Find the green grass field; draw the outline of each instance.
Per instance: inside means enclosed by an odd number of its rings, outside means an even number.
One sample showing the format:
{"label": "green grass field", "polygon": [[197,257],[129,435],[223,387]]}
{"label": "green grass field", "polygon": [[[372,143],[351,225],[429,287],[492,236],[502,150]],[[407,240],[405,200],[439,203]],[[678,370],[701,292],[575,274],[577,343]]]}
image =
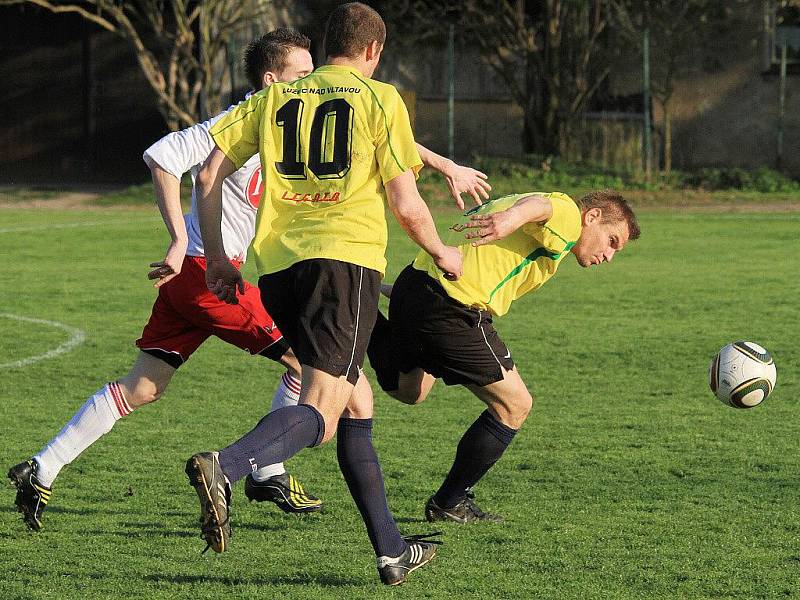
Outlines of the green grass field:
{"label": "green grass field", "polygon": [[[483,408],[462,388],[437,387],[424,405],[409,408],[376,391],[375,439],[386,479],[390,504],[404,533],[443,531],[440,557],[399,589],[384,589],[378,581],[370,545],[336,464],[334,444],[305,451],[289,462],[291,470],[327,504],[324,513],[299,518],[282,514],[274,507],[246,503],[240,484],[234,491],[232,544],[228,554],[201,556],[196,495],[182,474],[185,461],[194,452],[222,447],[250,428],[267,408],[281,370],[212,339],[179,372],[162,400],[118,422],[114,430],[60,474],[40,534],[25,532],[8,485],[0,498],[0,598],[455,598],[773,598],[800,595],[800,481],[798,397],[798,327],[800,213],[687,213],[651,210],[640,215],[643,237],[602,268],[581,270],[571,258],[542,290],[523,299],[497,324],[536,400],[532,414],[505,456],[476,489],[479,504],[508,518],[504,524],[466,526],[425,524],[421,507],[450,466],[458,438]],[[154,207],[78,210],[0,209],[0,327],[1,466],[5,469],[36,452],[97,388],[126,372],[136,354],[134,345],[156,293],[144,276],[149,262],[162,259],[167,237]],[[778,366],[778,387],[763,406],[740,412],[718,403],[707,387],[707,364],[719,347],[736,339],[754,340],[772,350]],[[17,320],[19,316],[50,321],[85,331],[86,340],[67,352],[18,368],[13,363],[47,353],[68,341],[72,334],[51,324]],[[389,280],[411,259],[413,248],[393,227]]]}

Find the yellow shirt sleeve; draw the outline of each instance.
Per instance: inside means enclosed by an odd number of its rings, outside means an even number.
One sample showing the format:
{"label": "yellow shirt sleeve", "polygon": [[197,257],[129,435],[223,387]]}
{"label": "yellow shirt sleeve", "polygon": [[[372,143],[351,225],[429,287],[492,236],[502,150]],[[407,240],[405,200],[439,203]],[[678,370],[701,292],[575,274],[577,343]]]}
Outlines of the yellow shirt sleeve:
{"label": "yellow shirt sleeve", "polygon": [[234,164],[237,170],[243,166],[249,159],[259,151],[259,131],[261,114],[267,98],[264,94],[255,94],[247,100],[241,103],[220,119],[209,131],[216,144]]}
{"label": "yellow shirt sleeve", "polygon": [[521,228],[525,233],[538,240],[550,250],[557,252],[563,252],[568,244],[575,242],[580,235],[580,212],[573,200],[565,194],[555,192],[546,194],[551,203],[552,214],[549,220],[542,225],[535,223],[527,223]]}
{"label": "yellow shirt sleeve", "polygon": [[383,183],[385,184],[409,169],[413,169],[416,178],[422,166],[422,161],[418,152],[411,127],[407,109],[400,95],[393,86],[388,86],[388,91],[385,101],[381,103],[381,108],[376,133],[376,147],[375,154]]}

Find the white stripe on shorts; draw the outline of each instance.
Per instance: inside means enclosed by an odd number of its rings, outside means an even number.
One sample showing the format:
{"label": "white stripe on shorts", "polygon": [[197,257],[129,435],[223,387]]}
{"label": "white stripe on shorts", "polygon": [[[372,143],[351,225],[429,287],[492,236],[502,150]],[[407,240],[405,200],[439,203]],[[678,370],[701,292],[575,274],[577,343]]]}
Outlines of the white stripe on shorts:
{"label": "white stripe on shorts", "polygon": [[358,301],[356,319],[353,345],[350,362],[345,375],[348,375],[353,363],[359,329],[361,301],[361,290],[363,278],[363,267],[359,267],[360,279],[359,277],[358,297]]}

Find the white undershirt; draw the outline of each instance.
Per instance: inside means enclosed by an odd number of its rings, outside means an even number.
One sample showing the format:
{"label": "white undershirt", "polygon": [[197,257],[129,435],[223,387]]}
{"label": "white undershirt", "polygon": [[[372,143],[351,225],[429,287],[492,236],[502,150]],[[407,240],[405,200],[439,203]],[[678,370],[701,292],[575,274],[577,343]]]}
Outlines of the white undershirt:
{"label": "white undershirt", "polygon": [[[180,180],[184,173],[190,171],[192,180],[192,211],[184,216],[188,237],[187,256],[204,256],[204,251],[198,217],[195,179],[203,163],[214,148],[214,142],[209,133],[211,126],[234,107],[232,106],[225,111],[209,120],[180,131],[168,134],[147,149],[143,156],[146,163],[154,162]],[[222,212],[221,229],[225,253],[229,258],[244,261],[255,231],[255,218],[263,187],[259,157],[255,154],[242,167],[224,180],[222,190]]]}

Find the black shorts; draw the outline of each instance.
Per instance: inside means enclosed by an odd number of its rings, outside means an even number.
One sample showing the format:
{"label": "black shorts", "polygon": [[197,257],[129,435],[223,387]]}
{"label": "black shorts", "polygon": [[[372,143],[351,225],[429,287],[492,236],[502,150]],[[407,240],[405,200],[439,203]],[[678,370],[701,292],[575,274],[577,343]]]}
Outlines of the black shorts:
{"label": "black shorts", "polygon": [[379,272],[354,264],[328,259],[310,259],[299,262],[284,270],[261,276],[258,281],[264,306],[282,332],[301,364],[308,365],[337,377],[345,375],[350,383],[356,384],[363,363],[367,345],[376,319],[381,277]]}
{"label": "black shorts", "polygon": [[409,265],[399,276],[393,286],[389,309],[389,318],[395,363],[401,372],[406,373],[417,367],[444,381],[447,385],[474,384],[482,387],[503,379],[503,368],[510,371],[514,366],[510,352],[493,327],[491,313],[463,305],[450,297],[435,279]]}

